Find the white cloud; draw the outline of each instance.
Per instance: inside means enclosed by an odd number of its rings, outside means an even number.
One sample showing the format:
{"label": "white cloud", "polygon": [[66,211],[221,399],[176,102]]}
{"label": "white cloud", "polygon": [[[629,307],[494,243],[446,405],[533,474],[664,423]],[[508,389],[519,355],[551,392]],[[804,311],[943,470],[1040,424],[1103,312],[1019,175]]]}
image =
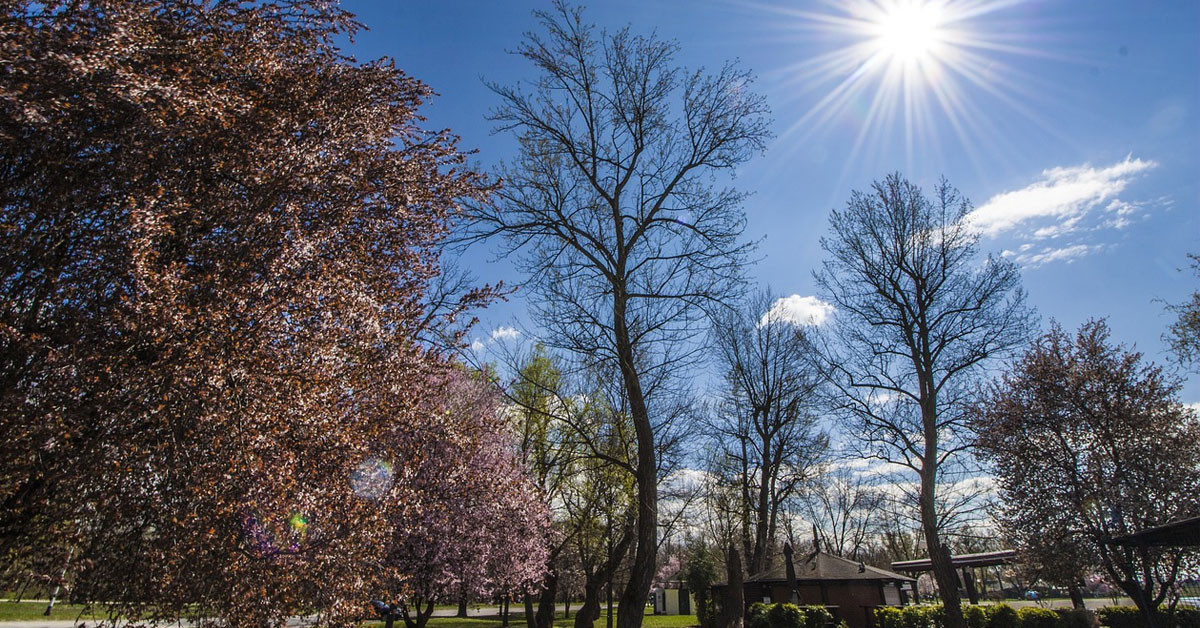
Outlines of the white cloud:
{"label": "white cloud", "polygon": [[520,331],[513,327],[509,326],[500,326],[493,330],[490,337],[492,341],[498,341],[514,339],[520,336]]}
{"label": "white cloud", "polygon": [[1120,228],[1128,224],[1129,215],[1141,209],[1139,205],[1116,198],[1136,177],[1158,166],[1156,162],[1127,156],[1125,160],[1107,167],[1100,168],[1085,164],[1079,166],[1051,168],[1042,172],[1041,179],[1021,189],[996,195],[968,215],[966,220],[983,234],[992,237],[1022,228],[1033,228],[1032,235],[1035,239],[1053,238],[1080,230],[1082,221],[1094,210],[1116,215],[1117,220],[1108,226]]}
{"label": "white cloud", "polygon": [[478,352],[484,349],[485,346],[483,342],[477,339],[471,343],[470,347],[473,351]]}
{"label": "white cloud", "polygon": [[1006,250],[1001,254],[1005,257],[1012,258],[1014,262],[1024,267],[1033,268],[1052,262],[1063,261],[1070,263],[1081,257],[1085,256],[1103,249],[1104,245],[1075,244],[1070,246],[1060,247],[1044,247],[1035,252],[1029,252],[1031,247],[1022,246],[1017,252]]}
{"label": "white cloud", "polygon": [[834,311],[834,307],[816,297],[795,295],[777,299],[771,307],[762,317],[759,322],[760,326],[775,322],[785,322],[798,326],[821,326]]}

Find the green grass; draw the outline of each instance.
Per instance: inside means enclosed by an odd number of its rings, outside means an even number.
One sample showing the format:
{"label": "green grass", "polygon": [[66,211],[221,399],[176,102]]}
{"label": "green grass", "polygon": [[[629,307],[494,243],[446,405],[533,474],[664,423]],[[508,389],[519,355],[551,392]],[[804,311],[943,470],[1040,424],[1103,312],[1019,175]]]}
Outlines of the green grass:
{"label": "green grass", "polygon": [[[502,624],[498,616],[459,618],[435,617],[430,619],[427,628],[499,628]],[[688,628],[699,624],[695,615],[657,615],[647,614],[643,621],[642,628]],[[570,619],[565,618],[562,613],[558,611],[553,625],[557,628],[574,628],[574,613]],[[509,628],[522,628],[526,626],[523,615],[515,615],[510,617]],[[594,623],[594,628],[606,628],[606,618],[603,616]],[[397,628],[402,628],[403,624],[398,621]],[[382,622],[371,624],[381,626]]]}
{"label": "green grass", "polygon": [[[91,611],[80,614],[87,607],[57,602],[50,617],[43,616],[46,602],[22,602],[0,601],[0,622],[28,620],[75,620],[77,617],[84,620],[96,620],[108,617],[101,607],[92,607]],[[427,628],[500,628],[501,622],[497,616],[466,618],[435,617],[430,619]],[[643,623],[643,628],[688,628],[699,624],[695,615],[660,615],[646,614]],[[568,619],[559,611],[554,622],[555,628],[574,628],[574,614]],[[522,628],[526,626],[523,615],[512,615],[509,624],[510,628]],[[604,615],[594,623],[594,628],[606,628],[606,620]],[[370,622],[369,626],[382,626],[383,622]],[[394,628],[403,628],[403,622],[397,622]]]}
{"label": "green grass", "polygon": [[[47,605],[45,602],[22,602],[0,601],[0,621],[43,620],[75,620],[86,607],[78,605],[56,603],[51,615],[48,617],[43,614]],[[81,619],[93,619],[92,613],[86,611]],[[102,610],[98,610],[95,619],[103,618]]]}

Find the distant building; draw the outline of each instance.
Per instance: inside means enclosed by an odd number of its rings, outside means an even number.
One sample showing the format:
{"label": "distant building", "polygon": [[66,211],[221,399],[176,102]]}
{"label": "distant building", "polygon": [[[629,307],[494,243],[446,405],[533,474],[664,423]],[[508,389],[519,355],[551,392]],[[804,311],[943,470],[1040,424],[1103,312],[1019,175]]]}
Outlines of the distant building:
{"label": "distant building", "polygon": [[[823,552],[817,551],[807,555],[797,556],[794,563],[796,582],[796,603],[802,606],[825,606],[836,620],[845,620],[850,628],[870,628],[875,625],[873,611],[880,606],[901,606],[908,603],[915,580],[909,577]],[[793,602],[789,589],[785,561],[781,555],[775,562],[776,566],[761,573],[752,575],[744,581],[744,597],[747,605],[757,602],[772,603]],[[714,585],[714,593],[724,595],[724,584]]]}
{"label": "distant building", "polygon": [[671,581],[653,589],[654,613],[661,615],[689,615],[697,612],[694,598],[680,581]]}

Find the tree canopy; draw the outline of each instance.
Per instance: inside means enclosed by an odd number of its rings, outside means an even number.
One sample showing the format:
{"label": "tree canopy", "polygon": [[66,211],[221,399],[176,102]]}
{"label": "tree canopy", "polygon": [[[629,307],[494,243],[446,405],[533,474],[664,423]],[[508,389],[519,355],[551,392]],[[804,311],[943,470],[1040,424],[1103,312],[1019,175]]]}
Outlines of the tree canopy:
{"label": "tree canopy", "polygon": [[1061,581],[1082,579],[1084,569],[1100,568],[1147,614],[1164,601],[1180,569],[1182,554],[1173,549],[1115,546],[1108,543],[1114,537],[1200,514],[1200,418],[1178,401],[1180,382],[1153,364],[1143,363],[1141,354],[1111,342],[1107,325],[1102,319],[1086,322],[1073,337],[1055,323],[1000,381],[989,387],[972,412],[981,454],[992,464],[1000,491],[1000,520],[1007,533]]}
{"label": "tree canopy", "polygon": [[[431,421],[431,408],[444,393],[445,360],[418,338],[487,292],[462,294],[449,313],[427,308],[428,285],[437,275],[440,243],[462,202],[487,193],[483,179],[466,168],[450,134],[422,129],[417,111],[432,91],[385,60],[358,64],[333,45],[357,27],[348,14],[321,0],[260,3],[120,0],[4,2],[0,46],[5,62],[0,85],[0,339],[0,557],[56,575],[69,558],[75,598],[116,604],[125,615],[175,618],[186,610],[243,624],[278,624],[298,610],[315,611],[334,624],[358,617],[379,582],[374,571],[388,545],[417,528],[397,528],[383,504],[420,471],[419,459],[397,457],[395,451],[448,441],[504,466],[494,422]],[[406,514],[423,513],[439,493],[405,501]]]}

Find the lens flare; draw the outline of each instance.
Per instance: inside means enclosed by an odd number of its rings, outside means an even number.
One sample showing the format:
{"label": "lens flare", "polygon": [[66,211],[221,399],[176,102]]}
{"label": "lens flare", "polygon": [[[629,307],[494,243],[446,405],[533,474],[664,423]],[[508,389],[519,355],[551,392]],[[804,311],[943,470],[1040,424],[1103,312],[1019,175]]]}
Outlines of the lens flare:
{"label": "lens flare", "polygon": [[388,493],[394,481],[394,475],[392,465],[385,461],[375,458],[364,460],[351,474],[350,484],[353,491],[360,497],[371,500],[378,500]]}
{"label": "lens flare", "polygon": [[248,507],[241,515],[242,526],[244,537],[250,548],[260,557],[276,559],[300,553],[311,526],[310,515],[297,511],[290,512],[286,517],[264,517]]}
{"label": "lens flare", "polygon": [[308,519],[302,513],[292,513],[288,520],[288,524],[292,530],[294,532],[302,536],[307,531],[308,525]]}

